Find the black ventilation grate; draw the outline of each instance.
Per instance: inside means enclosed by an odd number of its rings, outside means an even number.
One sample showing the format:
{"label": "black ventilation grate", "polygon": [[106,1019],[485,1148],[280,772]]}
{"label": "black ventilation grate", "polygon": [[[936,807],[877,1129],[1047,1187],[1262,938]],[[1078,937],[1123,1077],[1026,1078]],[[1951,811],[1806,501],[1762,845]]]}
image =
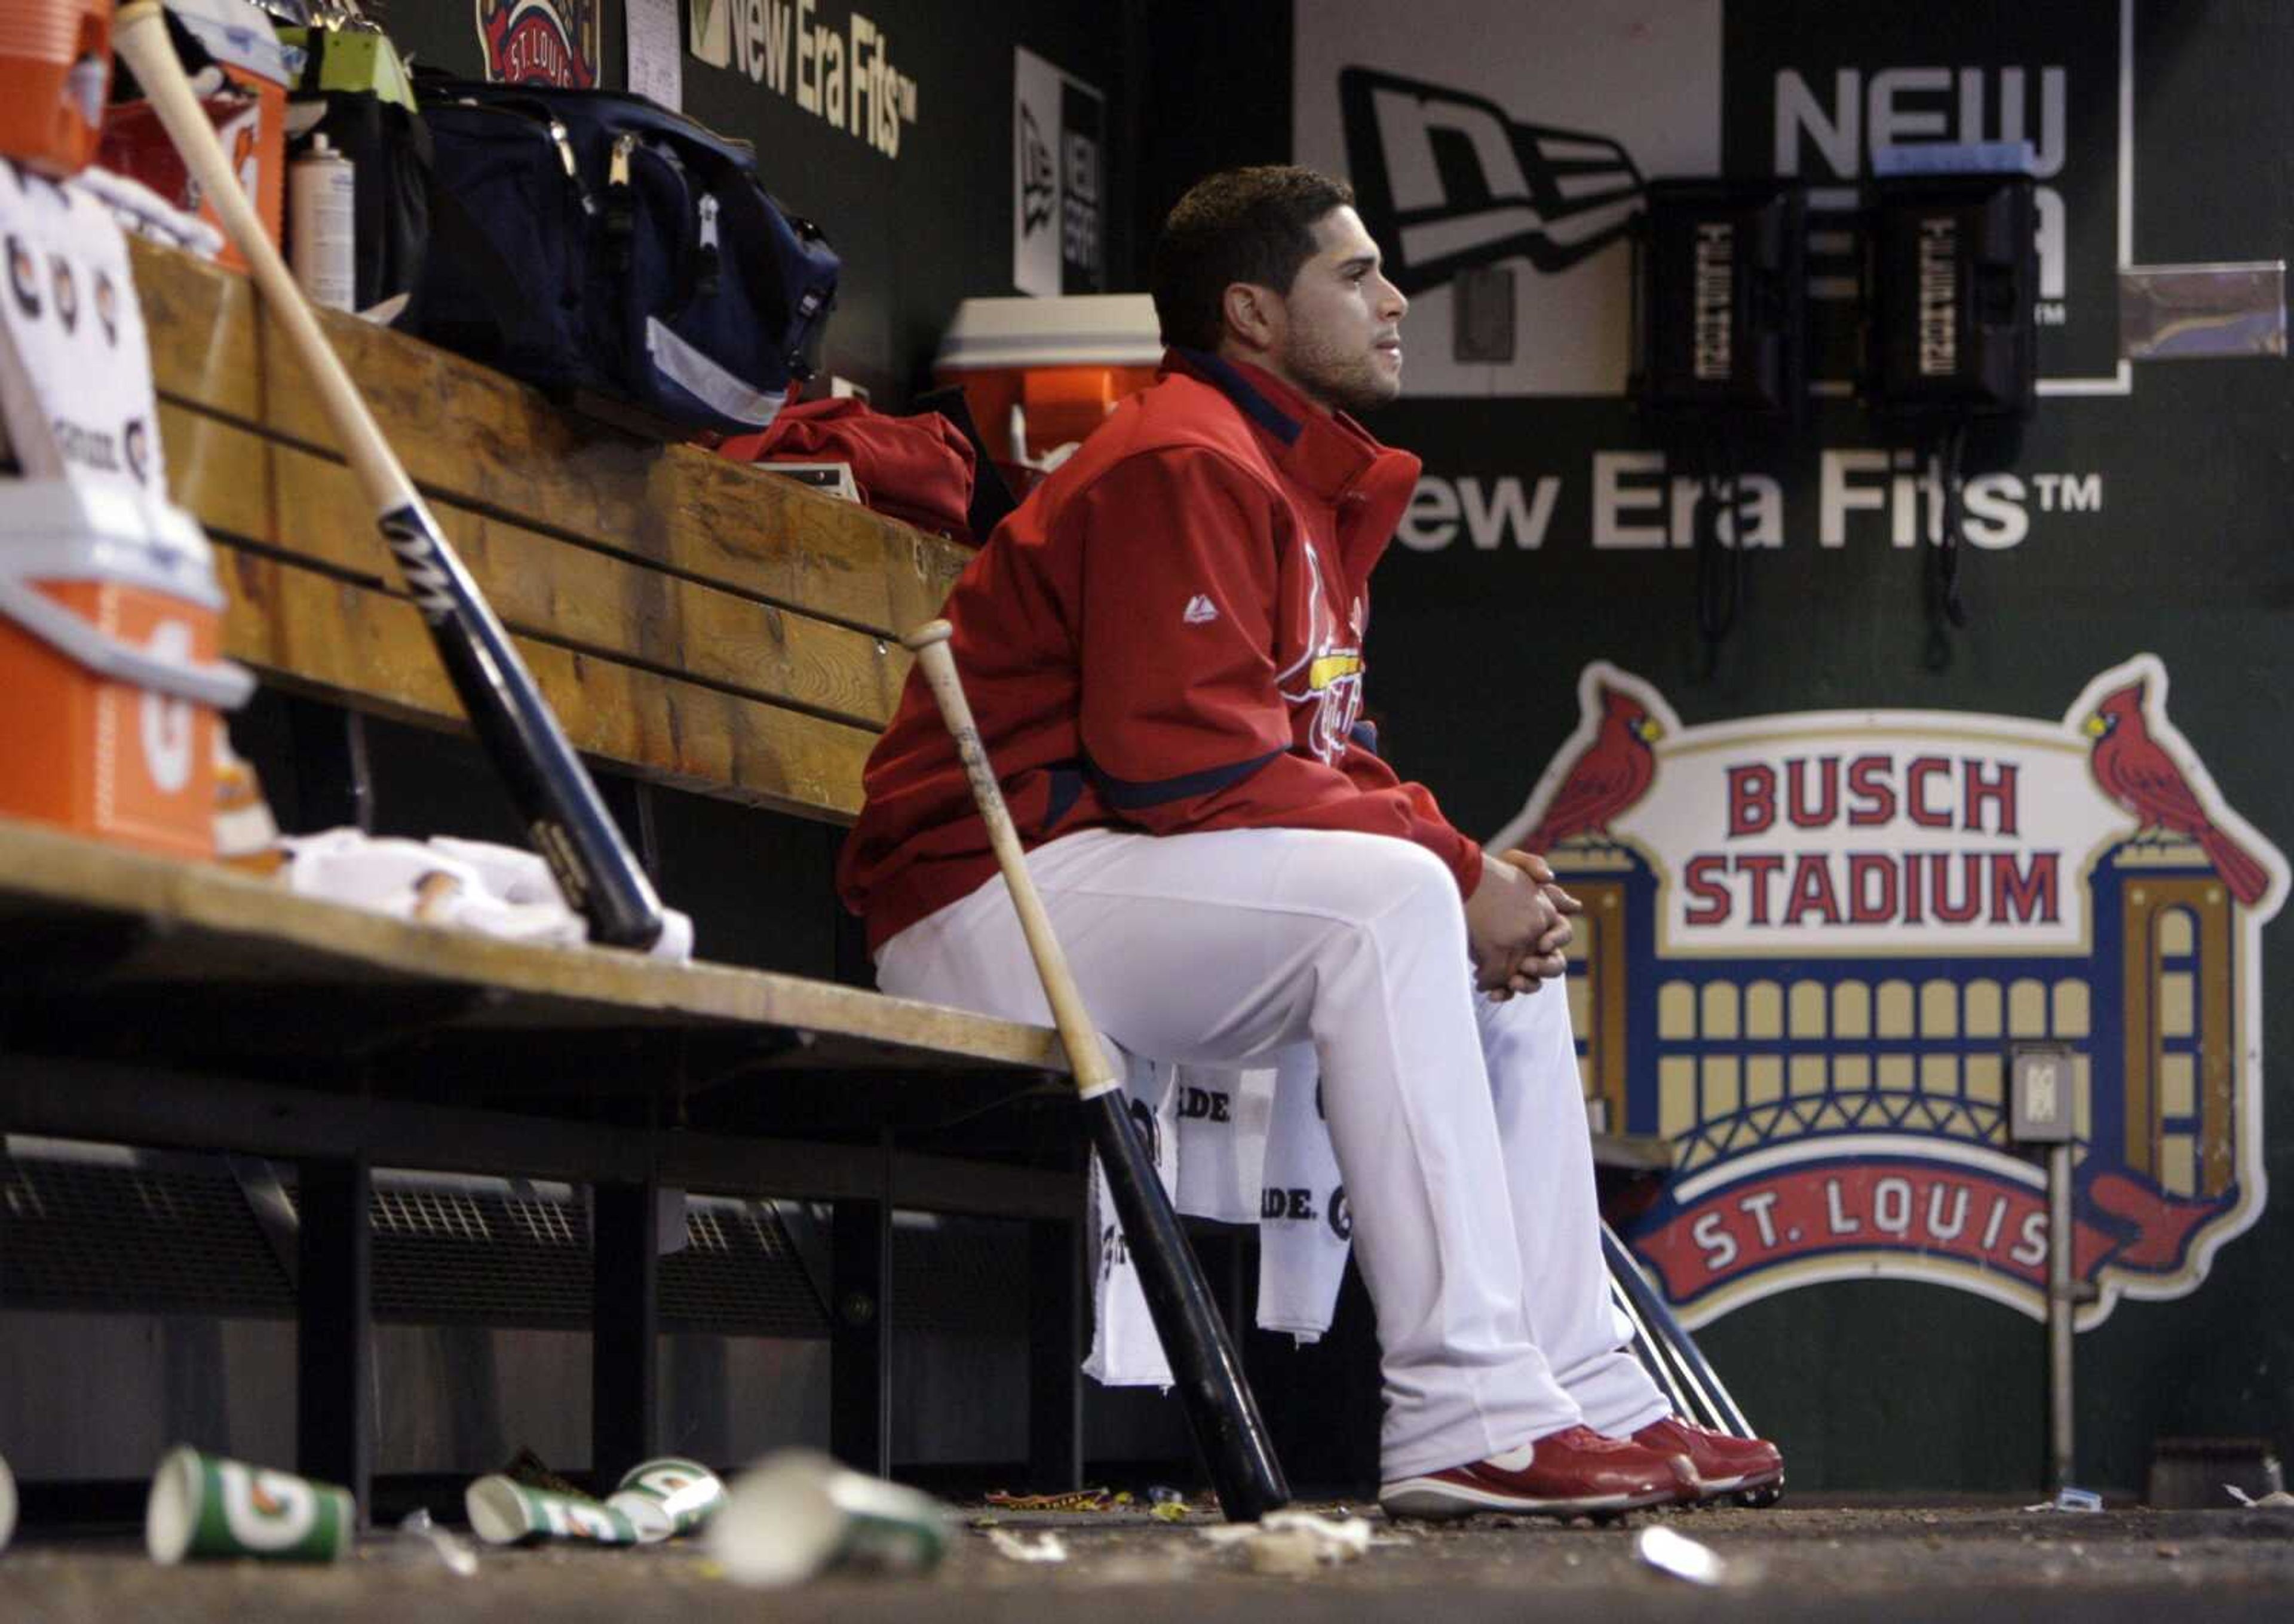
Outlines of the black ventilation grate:
{"label": "black ventilation grate", "polygon": [[0,1303],[15,1309],[118,1311],[291,1316],[297,1308],[292,1287],[224,1163],[212,1157],[213,1173],[172,1165],[163,1168],[75,1159],[0,1156]]}
{"label": "black ventilation grate", "polygon": [[379,1320],[427,1323],[477,1323],[565,1328],[586,1327],[590,1320],[590,1254],[586,1208],[579,1190],[565,1200],[545,1196],[506,1196],[397,1183],[378,1174],[370,1205],[374,1315]]}
{"label": "black ventilation grate", "polygon": [[[224,1157],[97,1150],[53,1159],[37,1153],[0,1157],[0,1305],[18,1309],[293,1317],[297,1300],[288,1276]],[[370,1206],[373,1314],[385,1321],[582,1328],[590,1321],[591,1254],[586,1192],[476,1181],[469,1188],[378,1172]],[[659,1260],[662,1327],[682,1333],[796,1338],[824,1338],[830,1329],[819,1295],[773,1204],[704,1199],[687,1205],[685,1247]],[[893,1239],[894,1323],[899,1329],[1009,1333],[1025,1324],[1026,1227],[988,1220],[945,1219],[896,1224]],[[293,1207],[292,1164],[273,1165]]]}
{"label": "black ventilation grate", "polygon": [[714,1202],[687,1206],[686,1247],[661,1259],[659,1303],[664,1330],[785,1337],[826,1337],[829,1328],[822,1304],[780,1220],[769,1204],[751,1203],[734,1206]]}

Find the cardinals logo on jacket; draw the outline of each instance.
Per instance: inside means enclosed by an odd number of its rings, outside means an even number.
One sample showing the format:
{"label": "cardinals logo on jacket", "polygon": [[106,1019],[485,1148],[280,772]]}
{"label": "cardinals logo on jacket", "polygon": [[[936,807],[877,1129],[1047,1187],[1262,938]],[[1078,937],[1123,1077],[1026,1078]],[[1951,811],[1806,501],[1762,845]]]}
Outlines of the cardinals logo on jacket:
{"label": "cardinals logo on jacket", "polygon": [[1837,711],[1753,718],[1684,727],[1653,686],[1603,662],[1580,678],[1581,722],[1496,845],[1541,849],[1586,906],[1568,987],[1589,1108],[1598,1128],[1670,1141],[1675,1177],[1629,1238],[1692,1328],[1771,1293],[1833,1279],[1887,1275],[1956,1286],[2043,1318],[2049,1239],[2044,1181],[2008,1139],[2010,1060],[2024,1048],[2057,1056],[2076,1102],[2074,1266],[2095,1294],[2078,1311],[2082,1329],[2105,1318],[2119,1297],[2176,1297],[2196,1288],[2218,1247],[2255,1222],[2266,1196],[2261,1156],[2261,931],[2289,889],[2286,859],[2227,804],[2169,718],[2165,666],[2144,654],[2092,680],[2057,723],[1974,713]]}
{"label": "cardinals logo on jacket", "polygon": [[1278,690],[1294,710],[1311,706],[1311,714],[1302,727],[1294,718],[1294,729],[1303,744],[1325,764],[1335,764],[1348,748],[1349,736],[1361,716],[1364,663],[1362,654],[1363,600],[1357,596],[1344,624],[1330,605],[1318,548],[1309,543],[1306,548],[1307,602],[1306,649],[1277,676]]}

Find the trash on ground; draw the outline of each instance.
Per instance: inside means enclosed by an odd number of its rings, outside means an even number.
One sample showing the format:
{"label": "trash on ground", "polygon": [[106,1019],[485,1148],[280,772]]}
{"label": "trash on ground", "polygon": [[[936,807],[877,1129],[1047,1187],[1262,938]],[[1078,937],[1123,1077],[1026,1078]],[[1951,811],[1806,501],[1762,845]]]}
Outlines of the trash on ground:
{"label": "trash on ground", "polygon": [[1093,1512],[1109,1509],[1115,1502],[1111,1490],[1102,1487],[1045,1494],[1014,1494],[1002,1490],[989,1491],[984,1498],[988,1504],[1003,1509],[1019,1511]]}
{"label": "trash on ground", "polygon": [[391,1553],[400,1560],[426,1563],[435,1561],[460,1578],[473,1578],[478,1571],[478,1559],[468,1541],[438,1526],[427,1507],[420,1507],[398,1522]]}
{"label": "trash on ground", "polygon": [[1025,1563],[1059,1563],[1067,1562],[1070,1554],[1057,1533],[1046,1530],[1031,1541],[1022,1536],[999,1529],[988,1530],[988,1538],[996,1550],[1008,1559]]}
{"label": "trash on ground", "polygon": [[2294,1507],[2294,1494],[2283,1490],[2274,1490],[2260,1497],[2253,1497],[2237,1485],[2225,1482],[2223,1487],[2242,1506],[2249,1508],[2275,1508]]}
{"label": "trash on ground", "polygon": [[2065,1485],[2052,1501],[2032,1504],[2021,1508],[2027,1512],[2100,1513],[2103,1508],[2103,1498],[2098,1491]]}
{"label": "trash on ground", "polygon": [[465,1511],[471,1531],[484,1543],[499,1546],[562,1540],[614,1546],[634,1546],[640,1542],[639,1531],[623,1511],[581,1494],[565,1494],[533,1486],[501,1473],[474,1479],[465,1491]]}
{"label": "trash on ground", "polygon": [[588,1498],[581,1487],[556,1473],[538,1453],[529,1447],[522,1445],[510,1460],[499,1469],[499,1474],[523,1484],[569,1498]]}
{"label": "trash on ground", "polygon": [[347,1489],[178,1446],[165,1455],[155,1470],[146,1509],[146,1548],[156,1562],[169,1565],[191,1558],[257,1558],[262,1560],[331,1563],[344,1556],[354,1541],[358,1509]]}
{"label": "trash on ground", "polygon": [[641,1542],[650,1544],[675,1536],[696,1532],[722,1506],[727,1492],[722,1481],[706,1466],[684,1458],[666,1457],[643,1461],[625,1474],[606,1504],[622,1512],[637,1530]]}
{"label": "trash on ground", "polygon": [[1150,1507],[1150,1515],[1159,1521],[1175,1523],[1187,1522],[1189,1510],[1184,1499],[1157,1501]]}
{"label": "trash on ground", "polygon": [[1725,1582],[1729,1564],[1710,1547],[1658,1524],[1642,1528],[1634,1539],[1635,1556],[1646,1564],[1675,1578],[1697,1585],[1714,1586]]}
{"label": "trash on ground", "polygon": [[918,1572],[936,1565],[948,1549],[949,1510],[927,1494],[846,1469],[816,1450],[790,1449],[769,1456],[730,1484],[724,1505],[708,1524],[709,1548],[730,1579],[752,1586],[781,1586],[800,1582],[831,1566],[884,1571]]}
{"label": "trash on ground", "polygon": [[1241,1546],[1253,1571],[1294,1576],[1310,1573],[1319,1566],[1335,1564],[1360,1558],[1371,1543],[1369,1523],[1361,1518],[1327,1519],[1310,1512],[1294,1509],[1272,1512],[1258,1524],[1236,1524],[1199,1530],[1202,1538],[1217,1547]]}

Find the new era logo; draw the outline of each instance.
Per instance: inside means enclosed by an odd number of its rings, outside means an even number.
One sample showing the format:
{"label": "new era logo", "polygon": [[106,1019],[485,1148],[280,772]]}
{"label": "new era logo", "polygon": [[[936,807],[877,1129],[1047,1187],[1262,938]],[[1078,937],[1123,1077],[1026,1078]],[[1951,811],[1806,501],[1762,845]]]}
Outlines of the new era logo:
{"label": "new era logo", "polygon": [[1207,595],[1198,594],[1190,598],[1182,618],[1186,624],[1195,625],[1208,623],[1217,619],[1220,613]]}
{"label": "new era logo", "polygon": [[1440,286],[1462,271],[1520,256],[1543,274],[1563,272],[1624,235],[1640,202],[1643,179],[1628,151],[1615,140],[1596,134],[1518,123],[1487,98],[1366,68],[1349,67],[1339,74],[1339,93],[1350,172],[1365,225],[1389,253],[1384,273],[1407,295]]}

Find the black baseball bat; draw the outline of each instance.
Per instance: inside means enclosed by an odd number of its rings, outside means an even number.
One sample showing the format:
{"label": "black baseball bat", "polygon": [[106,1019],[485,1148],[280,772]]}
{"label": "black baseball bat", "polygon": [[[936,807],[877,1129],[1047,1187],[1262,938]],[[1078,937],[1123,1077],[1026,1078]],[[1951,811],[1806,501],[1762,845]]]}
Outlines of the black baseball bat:
{"label": "black baseball bat", "polygon": [[1105,1054],[1026,866],[1022,849],[964,695],[948,643],[953,629],[946,621],[931,621],[902,639],[916,655],[957,748],[1073,1069],[1086,1131],[1100,1159],[1127,1246],[1197,1443],[1209,1467],[1223,1510],[1230,1521],[1252,1522],[1288,1503],[1289,1492],[1230,1338],[1192,1250],[1125,1105],[1119,1076]]}
{"label": "black baseball bat", "polygon": [[169,37],[159,0],[133,0],[118,12],[114,32],[116,51],[133,70],[187,168],[216,210],[314,386],[441,658],[463,709],[569,904],[585,916],[598,941],[640,949],[658,939],[663,922],[659,901],[527,669],[396,458],[244,193],[208,119],[198,104]]}

